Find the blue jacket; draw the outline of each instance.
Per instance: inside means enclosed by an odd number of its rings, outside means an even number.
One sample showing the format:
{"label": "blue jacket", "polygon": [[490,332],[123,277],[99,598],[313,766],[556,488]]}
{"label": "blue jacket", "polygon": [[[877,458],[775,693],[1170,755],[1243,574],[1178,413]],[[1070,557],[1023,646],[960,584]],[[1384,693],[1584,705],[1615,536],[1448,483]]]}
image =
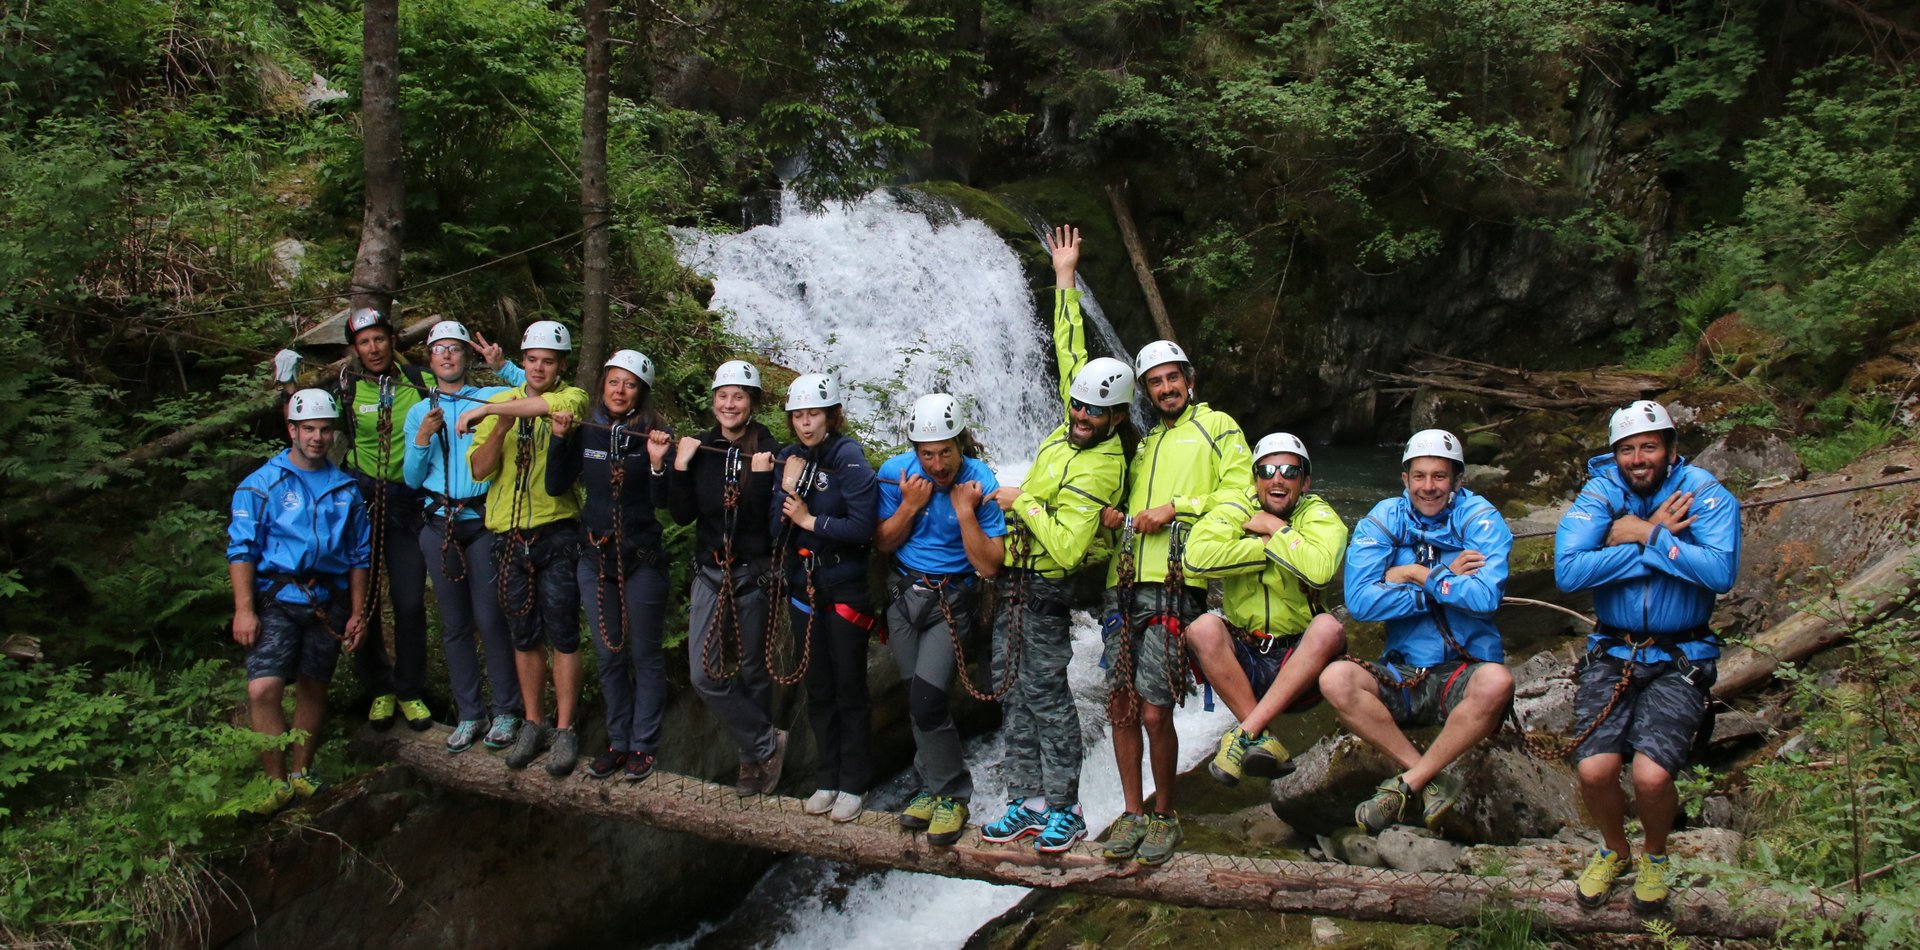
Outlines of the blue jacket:
{"label": "blue jacket", "polygon": [[[780,558],[796,581],[801,581],[802,561],[786,556],[804,549],[816,554],[826,566],[815,578],[818,585],[837,585],[865,576],[867,559],[877,524],[878,489],[875,474],[857,442],[843,435],[832,435],[812,450],[796,442],[777,454],[770,517],[771,533],[777,544],[784,540],[784,546],[775,548],[773,557]],[[813,481],[797,487],[816,520],[813,532],[787,525],[783,511],[786,494],[783,484],[785,460],[799,454],[817,466]]]}
{"label": "blue jacket", "polygon": [[[898,563],[908,570],[931,574],[955,574],[972,572],[973,568],[965,553],[962,535],[949,491],[935,487],[927,505],[915,516],[909,537],[894,554]],[[983,496],[975,508],[976,519],[984,534],[991,539],[1007,534],[1005,515],[990,497],[1000,486],[990,467],[977,458],[964,457],[953,484],[972,481],[980,484]],[[886,460],[878,471],[879,495],[878,518],[882,521],[894,515],[901,506],[903,498],[899,482],[902,477],[928,477],[914,450],[910,449]]]}
{"label": "blue jacket", "polygon": [[[1494,618],[1505,592],[1513,536],[1502,515],[1490,502],[1462,487],[1434,519],[1419,514],[1405,493],[1383,500],[1356,524],[1346,555],[1345,595],[1350,614],[1358,621],[1384,621],[1387,627],[1386,655],[1399,653],[1407,664],[1426,668],[1451,659],[1435,614],[1443,615],[1456,643],[1479,661],[1504,661],[1504,651]],[[1415,563],[1426,546],[1431,546],[1430,573],[1425,584],[1384,582],[1388,568]],[[1447,566],[1459,552],[1474,549],[1486,557],[1483,567],[1467,577],[1454,574]]]}
{"label": "blue jacket", "polygon": [[[352,569],[371,567],[370,522],[354,478],[329,462],[318,472],[302,472],[289,461],[290,450],[285,450],[243,479],[233,495],[227,554],[230,562],[254,563],[258,576],[271,573],[314,578],[317,602],[326,602],[329,585],[344,589],[346,576]],[[308,604],[308,595],[300,584],[285,584],[275,598],[290,604]],[[272,582],[261,576],[257,589],[268,589]]]}
{"label": "blue jacket", "polygon": [[[1556,536],[1555,579],[1564,592],[1592,591],[1597,617],[1607,627],[1634,634],[1673,634],[1707,624],[1717,595],[1730,589],[1737,574],[1741,536],[1740,508],[1737,499],[1709,473],[1679,458],[1653,494],[1643,497],[1631,490],[1610,453],[1589,460],[1590,479],[1559,524]],[[1606,545],[1606,537],[1615,519],[1630,514],[1647,520],[1670,495],[1693,491],[1692,523],[1676,535],[1663,526],[1655,528],[1647,544]],[[1683,643],[1679,649],[1692,661],[1718,657],[1718,643],[1710,639]],[[1641,660],[1670,660],[1666,650],[1641,650]],[[1632,648],[1617,644],[1607,652],[1626,659]],[[1607,638],[1597,633],[1589,639],[1589,650],[1601,645]]]}
{"label": "blue jacket", "polygon": [[[446,425],[424,446],[416,445],[415,437],[426,416],[434,407],[432,399],[428,397],[408,410],[404,425],[405,454],[403,474],[407,486],[427,492],[422,503],[430,510],[438,509],[442,502],[435,495],[456,499],[486,496],[490,482],[473,480],[466,458],[476,433],[459,436],[454,431],[454,425],[462,411],[484,403],[495,394],[525,383],[524,371],[510,361],[497,372],[508,386],[483,387],[464,385],[456,397],[441,395]],[[463,507],[459,517],[463,520],[481,518],[479,511]]]}

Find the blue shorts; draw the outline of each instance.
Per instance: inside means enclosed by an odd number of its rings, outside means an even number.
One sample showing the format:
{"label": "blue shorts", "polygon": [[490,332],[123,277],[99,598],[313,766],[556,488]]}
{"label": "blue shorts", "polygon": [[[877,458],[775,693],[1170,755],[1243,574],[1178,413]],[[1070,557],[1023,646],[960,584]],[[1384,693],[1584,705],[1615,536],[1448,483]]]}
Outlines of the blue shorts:
{"label": "blue shorts", "polygon": [[[1247,677],[1256,701],[1264,697],[1274,684],[1280,671],[1291,658],[1299,644],[1300,636],[1275,637],[1252,642],[1237,635],[1232,638],[1235,654],[1241,668]],[[1283,711],[1288,712],[1304,712],[1319,704],[1322,698],[1316,680]]]}

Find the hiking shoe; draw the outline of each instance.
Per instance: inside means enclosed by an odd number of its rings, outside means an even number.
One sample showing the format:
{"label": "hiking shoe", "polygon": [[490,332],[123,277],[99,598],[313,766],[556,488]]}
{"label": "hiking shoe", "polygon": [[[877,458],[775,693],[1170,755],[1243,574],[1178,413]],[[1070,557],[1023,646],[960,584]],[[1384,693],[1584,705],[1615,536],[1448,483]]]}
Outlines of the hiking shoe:
{"label": "hiking shoe", "polygon": [[497,750],[506,748],[514,744],[522,724],[520,717],[505,714],[494,716],[483,741],[488,748]]}
{"label": "hiking shoe", "polygon": [[551,749],[545,769],[553,777],[563,777],[571,773],[575,766],[578,754],[578,737],[573,727],[554,729]]}
{"label": "hiking shoe", "polygon": [[1464,789],[1464,784],[1458,777],[1446,772],[1439,772],[1431,779],[1422,791],[1424,822],[1429,829],[1436,829],[1441,820],[1457,803]]}
{"label": "hiking shoe", "polygon": [[940,797],[936,802],[926,833],[926,839],[929,844],[940,846],[949,846],[957,842],[965,828],[968,815],[968,804],[950,797]]}
{"label": "hiking shoe", "polygon": [[1050,813],[1036,812],[1025,807],[1023,798],[1010,801],[1005,814],[1000,818],[982,827],[980,834],[981,840],[992,843],[1007,843],[1032,835],[1039,834],[1047,825]]}
{"label": "hiking shoe", "polygon": [[927,791],[921,789],[913,798],[899,816],[899,825],[904,829],[911,831],[925,830],[929,827],[937,799]]}
{"label": "hiking shoe", "polygon": [[368,714],[368,721],[376,731],[386,731],[394,724],[398,699],[394,694],[384,694],[374,698],[370,706]]}
{"label": "hiking shoe", "polygon": [[785,754],[787,750],[789,734],[786,730],[776,729],[776,748],[771,757],[761,764],[762,783],[758,790],[760,794],[767,795],[774,794],[782,774]]}
{"label": "hiking shoe", "polygon": [[609,748],[592,759],[588,766],[588,772],[593,778],[604,779],[623,769],[629,757],[629,752]]}
{"label": "hiking shoe", "polygon": [[1109,827],[1107,833],[1107,844],[1102,856],[1108,860],[1126,860],[1134,857],[1147,831],[1148,818],[1144,814],[1130,813],[1121,814]]}
{"label": "hiking shoe", "polygon": [[1219,750],[1208,766],[1210,774],[1218,781],[1228,786],[1236,786],[1244,773],[1244,758],[1249,749],[1249,740],[1245,732],[1237,726],[1228,730],[1220,737]]}
{"label": "hiking shoe", "polygon": [[1628,861],[1622,854],[1602,848],[1598,851],[1577,879],[1576,900],[1581,907],[1591,910],[1600,908],[1606,904],[1619,878],[1628,869]]}
{"label": "hiking shoe", "polygon": [[546,746],[550,738],[551,728],[542,723],[534,722],[522,722],[518,735],[505,759],[506,766],[511,769],[524,769],[536,759]]}
{"label": "hiking shoe", "polygon": [[433,725],[430,709],[424,701],[417,699],[411,699],[398,702],[399,709],[408,726],[415,731],[425,731]]}
{"label": "hiking shoe", "polygon": [[484,727],[483,720],[462,720],[457,723],[445,742],[448,754],[457,754],[468,750],[480,737]]}
{"label": "hiking shoe", "polygon": [[294,793],[287,781],[270,780],[267,789],[255,800],[240,810],[238,814],[239,820],[246,824],[260,824],[269,820],[293,801]]}
{"label": "hiking shoe", "polygon": [[1667,882],[1669,863],[1667,856],[1641,854],[1636,861],[1635,877],[1630,900],[1631,907],[1638,914],[1646,916],[1659,916],[1667,913],[1669,889]]}
{"label": "hiking shoe", "polygon": [[819,789],[808,798],[803,805],[804,812],[811,815],[825,815],[832,811],[840,794],[837,790],[825,789]]}
{"label": "hiking shoe", "polygon": [[1057,853],[1069,850],[1088,834],[1083,816],[1069,809],[1055,807],[1046,812],[1044,829],[1037,834],[1034,845],[1036,851],[1043,853]]}
{"label": "hiking shoe", "polygon": [[764,783],[764,767],[762,763],[756,762],[742,762],[738,768],[735,789],[737,796],[743,798],[758,794]]}
{"label": "hiking shoe", "polygon": [[1146,832],[1136,850],[1135,859],[1140,864],[1152,866],[1163,864],[1171,858],[1184,837],[1177,815],[1157,812],[1148,816]]}
{"label": "hiking shoe", "polygon": [[648,753],[630,753],[625,761],[623,779],[628,782],[639,782],[649,777],[656,764],[656,755]]}
{"label": "hiking shoe", "polygon": [[1376,834],[1401,821],[1408,801],[1414,793],[1401,776],[1394,776],[1377,786],[1376,794],[1356,808],[1354,815],[1356,825],[1365,833]]}
{"label": "hiking shoe", "polygon": [[287,782],[295,799],[303,800],[313,797],[328,789],[328,784],[309,769],[303,772],[294,772],[289,774]]}
{"label": "hiking shoe", "polygon": [[840,823],[846,823],[854,821],[861,815],[864,809],[864,797],[853,792],[839,792],[830,814],[831,820]]}
{"label": "hiking shoe", "polygon": [[1258,737],[1252,738],[1242,761],[1242,767],[1246,775],[1266,779],[1280,778],[1294,770],[1290,753],[1282,743],[1268,732],[1262,731]]}

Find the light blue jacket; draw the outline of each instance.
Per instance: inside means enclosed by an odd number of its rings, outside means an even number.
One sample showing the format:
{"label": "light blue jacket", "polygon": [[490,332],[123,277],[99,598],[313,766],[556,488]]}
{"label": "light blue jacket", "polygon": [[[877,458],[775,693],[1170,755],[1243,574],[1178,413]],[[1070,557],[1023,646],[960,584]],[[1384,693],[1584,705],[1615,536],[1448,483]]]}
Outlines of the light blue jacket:
{"label": "light blue jacket", "polygon": [[[1607,627],[1635,635],[1675,634],[1707,624],[1717,595],[1730,589],[1737,575],[1741,534],[1739,501],[1709,473],[1679,458],[1663,481],[1648,497],[1633,493],[1610,453],[1589,460],[1590,479],[1559,524],[1556,536],[1555,579],[1562,592],[1592,591],[1597,617]],[[1606,545],[1606,537],[1615,519],[1630,514],[1647,520],[1670,495],[1693,491],[1692,524],[1675,534],[1661,525],[1644,544]],[[1709,639],[1681,643],[1680,650],[1692,661],[1718,657],[1718,643]],[[1641,660],[1670,660],[1666,649],[1642,649]],[[1632,648],[1617,644],[1607,651],[1623,659],[1631,656]],[[1609,638],[1597,633],[1590,637],[1589,650],[1601,645]]]}
{"label": "light blue jacket", "polygon": [[[355,479],[328,461],[320,472],[303,472],[292,466],[287,449],[244,478],[233,495],[227,554],[230,562],[254,563],[257,575],[278,574],[312,578],[317,582],[312,602],[301,584],[281,585],[275,599],[292,604],[327,601],[329,584],[343,589],[349,571],[371,566],[370,521]],[[261,576],[257,589],[268,589],[272,582]]]}
{"label": "light blue jacket", "polygon": [[[1448,651],[1437,617],[1444,617],[1455,642],[1475,659],[1492,662],[1504,661],[1504,651],[1495,619],[1508,577],[1513,535],[1499,511],[1490,502],[1462,487],[1434,519],[1418,513],[1406,493],[1380,501],[1355,527],[1346,555],[1345,598],[1352,617],[1360,621],[1384,621],[1387,628],[1386,655],[1400,654],[1408,665],[1424,667],[1459,658]],[[1388,568],[1419,562],[1422,549],[1431,547],[1430,574],[1425,584],[1385,582]],[[1486,557],[1485,564],[1469,576],[1456,575],[1447,566],[1460,551],[1476,550]]]}
{"label": "light blue jacket", "polygon": [[[454,425],[461,412],[484,403],[495,394],[525,384],[525,373],[510,360],[497,373],[507,386],[481,387],[464,384],[457,397],[439,394],[446,422],[427,447],[417,445],[415,437],[426,416],[434,407],[432,398],[425,398],[409,410],[404,423],[404,480],[410,487],[456,499],[486,495],[490,482],[473,480],[466,458],[474,438],[474,432],[462,437],[454,433]],[[461,509],[458,520],[477,519],[482,515],[473,509]],[[439,506],[439,500],[429,493],[422,503],[431,510]]]}

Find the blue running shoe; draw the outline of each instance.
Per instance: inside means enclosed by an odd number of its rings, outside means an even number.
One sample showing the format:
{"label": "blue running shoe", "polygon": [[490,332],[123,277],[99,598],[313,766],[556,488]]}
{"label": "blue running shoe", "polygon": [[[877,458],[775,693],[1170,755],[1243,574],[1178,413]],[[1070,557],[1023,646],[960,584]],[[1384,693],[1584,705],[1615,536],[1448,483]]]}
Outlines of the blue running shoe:
{"label": "blue running shoe", "polygon": [[1069,850],[1079,841],[1087,837],[1087,829],[1083,817],[1068,808],[1050,808],[1045,817],[1045,828],[1036,835],[1035,850],[1043,853],[1057,853]]}
{"label": "blue running shoe", "polygon": [[1006,843],[1039,833],[1047,825],[1048,815],[1028,810],[1020,798],[1010,802],[1004,815],[999,819],[982,827],[980,835],[983,841],[991,843]]}

